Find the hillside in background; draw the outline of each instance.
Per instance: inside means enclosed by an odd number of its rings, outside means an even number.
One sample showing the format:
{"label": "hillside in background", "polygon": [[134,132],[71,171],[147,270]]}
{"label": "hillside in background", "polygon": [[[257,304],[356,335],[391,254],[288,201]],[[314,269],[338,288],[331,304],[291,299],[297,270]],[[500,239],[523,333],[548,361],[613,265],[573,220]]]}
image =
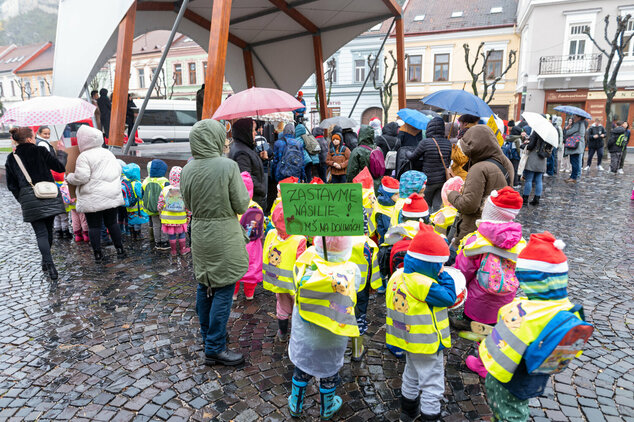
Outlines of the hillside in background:
{"label": "hillside in background", "polygon": [[14,44],[19,45],[23,45],[51,41],[55,41],[57,19],[56,4],[50,0],[0,0],[1,11],[0,16],[0,45]]}

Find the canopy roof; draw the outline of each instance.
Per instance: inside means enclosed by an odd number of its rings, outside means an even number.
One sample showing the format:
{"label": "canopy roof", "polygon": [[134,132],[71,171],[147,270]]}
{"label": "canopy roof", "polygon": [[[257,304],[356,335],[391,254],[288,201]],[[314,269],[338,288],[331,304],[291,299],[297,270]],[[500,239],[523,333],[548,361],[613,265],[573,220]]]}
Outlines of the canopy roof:
{"label": "canopy roof", "polygon": [[[225,77],[236,92],[247,88],[243,49],[252,49],[256,86],[277,88],[293,94],[315,70],[312,35],[320,33],[324,58],[328,57],[354,38],[376,24],[401,13],[401,8],[394,0],[264,0],[233,0],[231,14],[225,72]],[[60,2],[57,29],[57,43],[53,81],[55,95],[78,96],[83,88],[116,51],[117,26],[135,0],[67,0]],[[170,30],[178,13],[179,3],[167,0],[153,1],[138,0],[134,36],[161,29]],[[208,46],[212,0],[190,0],[188,10],[177,31],[188,36],[206,50]],[[87,21],[86,16],[95,17]]]}

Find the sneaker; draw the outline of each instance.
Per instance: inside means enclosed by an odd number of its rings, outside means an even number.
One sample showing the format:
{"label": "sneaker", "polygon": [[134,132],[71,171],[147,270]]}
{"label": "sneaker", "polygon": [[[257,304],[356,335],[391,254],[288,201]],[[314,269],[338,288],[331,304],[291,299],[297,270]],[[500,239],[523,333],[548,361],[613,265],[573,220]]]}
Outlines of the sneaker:
{"label": "sneaker", "polygon": [[604,168],[600,165],[598,165],[598,170],[600,171],[604,171]]}
{"label": "sneaker", "polygon": [[377,290],[376,290],[378,294],[385,294],[386,290],[386,287],[384,286],[380,286],[382,287],[377,288]]}
{"label": "sneaker", "polygon": [[622,169],[618,169],[617,174],[624,174],[624,170]]}
{"label": "sneaker", "polygon": [[590,166],[587,166],[582,169],[585,171],[589,171],[590,170]]}
{"label": "sneaker", "polygon": [[238,297],[237,295],[233,295],[232,297],[233,301],[236,301]]}

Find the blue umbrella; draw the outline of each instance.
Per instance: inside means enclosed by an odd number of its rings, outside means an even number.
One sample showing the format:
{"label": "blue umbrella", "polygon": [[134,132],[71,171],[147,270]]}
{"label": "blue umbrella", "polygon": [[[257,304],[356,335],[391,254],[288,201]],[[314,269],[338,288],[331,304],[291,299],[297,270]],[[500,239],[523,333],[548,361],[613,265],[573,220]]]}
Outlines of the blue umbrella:
{"label": "blue umbrella", "polygon": [[584,110],[577,107],[561,105],[561,106],[554,107],[554,110],[583,117],[587,119],[592,119],[591,115]]}
{"label": "blue umbrella", "polygon": [[404,122],[416,128],[421,130],[425,130],[428,123],[432,118],[432,116],[428,116],[424,114],[417,110],[405,108],[398,111],[397,114]]}
{"label": "blue umbrella", "polygon": [[468,114],[483,117],[487,117],[494,114],[490,107],[483,100],[472,94],[463,90],[451,89],[441,90],[427,96],[420,101],[425,104],[432,105],[453,112],[460,114]]}

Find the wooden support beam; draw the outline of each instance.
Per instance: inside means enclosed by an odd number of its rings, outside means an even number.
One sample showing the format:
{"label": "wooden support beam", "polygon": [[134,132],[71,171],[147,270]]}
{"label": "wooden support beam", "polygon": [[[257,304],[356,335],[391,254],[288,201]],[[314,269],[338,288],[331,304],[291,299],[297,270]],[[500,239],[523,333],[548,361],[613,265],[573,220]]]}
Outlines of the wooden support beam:
{"label": "wooden support beam", "polygon": [[296,22],[303,27],[312,34],[316,34],[320,29],[315,25],[307,18],[300,12],[297,9],[289,7],[285,0],[268,0],[281,11],[290,17]]}
{"label": "wooden support beam", "polygon": [[218,107],[221,104],[227,47],[229,36],[229,25],[231,12],[232,0],[215,0],[213,3],[211,20],[209,28],[210,32],[208,55],[208,68],[205,83],[204,102],[203,107],[202,118],[207,119],[211,118]]}
{"label": "wooden support beam", "polygon": [[399,109],[406,108],[406,91],[405,68],[404,38],[404,30],[402,16],[395,17],[396,25],[395,24],[396,30],[397,73],[398,91],[398,103]]}
{"label": "wooden support beam", "polygon": [[136,14],[136,0],[135,0],[119,24],[116,57],[114,87],[113,85],[111,116],[109,130],[109,145],[123,146],[124,136],[124,129],[127,106],[128,92],[132,51],[134,36],[134,29]]}
{"label": "wooden support beam", "polygon": [[253,63],[253,59],[252,50],[248,48],[243,50],[243,56],[247,86],[249,88],[256,86]]}
{"label": "wooden support beam", "polygon": [[394,0],[383,0],[384,3],[391,13],[395,16],[401,16],[402,14],[402,9],[400,5]]}
{"label": "wooden support beam", "polygon": [[327,112],[327,101],[325,85],[325,80],[323,68],[323,61],[324,63],[323,55],[321,37],[318,33],[317,35],[313,35],[313,41],[315,65],[315,71],[317,90],[319,101],[319,106],[320,120],[328,119]]}

